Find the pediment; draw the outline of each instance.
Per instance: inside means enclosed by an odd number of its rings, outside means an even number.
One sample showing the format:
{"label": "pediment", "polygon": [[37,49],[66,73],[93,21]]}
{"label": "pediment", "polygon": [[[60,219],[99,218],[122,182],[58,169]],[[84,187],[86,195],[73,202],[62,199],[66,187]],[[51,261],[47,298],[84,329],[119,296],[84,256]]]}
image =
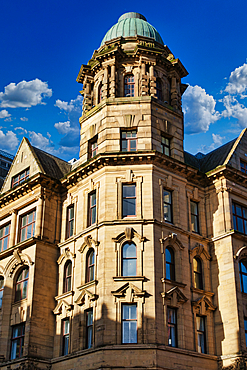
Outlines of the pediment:
{"label": "pediment", "polygon": [[72,253],[71,252],[69,249],[70,248],[65,248],[64,252],[61,254],[57,261],[58,264],[61,264],[64,259],[71,259],[76,257],[76,255]]}
{"label": "pediment", "polygon": [[196,301],[192,301],[192,306],[197,310],[198,310],[201,315],[205,315],[207,312],[208,311],[214,311],[216,308],[206,296],[202,296],[202,297],[197,299]]}
{"label": "pediment", "polygon": [[85,305],[83,304],[88,305],[88,303],[92,302],[98,299],[98,295],[92,293],[88,290],[86,289],[82,289],[78,297],[74,302],[80,306]]}
{"label": "pediment", "polygon": [[140,242],[145,242],[147,239],[138,234],[132,227],[126,227],[124,231],[124,232],[121,233],[114,238],[112,238],[112,240],[118,243],[120,243],[123,241],[131,241],[136,237],[139,241]]}
{"label": "pediment", "polygon": [[68,302],[65,301],[67,300],[61,300],[57,305],[53,311],[54,314],[57,315],[62,314],[63,310],[67,311],[65,312],[67,313],[73,309],[73,305],[68,303]]}
{"label": "pediment", "polygon": [[193,249],[189,250],[190,256],[191,254],[191,259],[192,259],[196,256],[202,257],[201,256],[203,255],[207,260],[211,260],[211,256],[210,255],[204,247],[204,245],[200,243],[196,243]]}
{"label": "pediment", "polygon": [[174,246],[172,245],[176,244],[179,248],[181,250],[185,249],[184,248],[184,247],[180,240],[177,238],[177,234],[173,233],[170,234],[166,237],[162,239],[160,239],[160,241],[165,249],[168,245]]}
{"label": "pediment", "polygon": [[132,302],[135,297],[140,298],[147,296],[147,294],[145,290],[142,290],[137,287],[133,284],[128,282],[121,287],[115,291],[111,291],[112,294],[117,298],[126,298],[124,299],[128,302]]}
{"label": "pediment", "polygon": [[89,235],[84,238],[84,241],[81,246],[78,250],[79,252],[83,253],[86,248],[92,248],[96,249],[96,248],[100,243],[100,242],[93,239],[91,235]]}
{"label": "pediment", "polygon": [[32,266],[34,263],[28,255],[23,253],[17,248],[13,250],[13,256],[9,261],[6,266],[4,270],[4,275],[7,276],[12,277],[16,268],[20,266],[20,265],[24,266],[25,265]]}
{"label": "pediment", "polygon": [[161,293],[162,297],[166,300],[166,299],[170,300],[170,304],[175,307],[188,301],[188,299],[183,293],[177,286],[176,286],[167,291],[168,292],[163,292]]}

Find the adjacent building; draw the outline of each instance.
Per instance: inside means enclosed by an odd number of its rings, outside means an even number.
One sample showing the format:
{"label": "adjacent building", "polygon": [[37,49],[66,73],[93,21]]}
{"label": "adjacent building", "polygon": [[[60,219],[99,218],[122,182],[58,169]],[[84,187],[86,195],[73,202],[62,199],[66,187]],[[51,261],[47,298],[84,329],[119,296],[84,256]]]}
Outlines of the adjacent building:
{"label": "adjacent building", "polygon": [[0,150],[0,190],[2,186],[5,178],[11,166],[11,164],[14,158],[12,155],[2,150]]}
{"label": "adjacent building", "polygon": [[187,74],[185,67],[164,44],[157,30],[147,22],[146,18],[137,13],[125,13],[107,33],[87,65],[82,65],[76,81],[83,84],[83,112],[80,121],[80,159],[71,164],[32,146],[24,137],[0,192],[0,369],[115,369],[244,369],[246,360],[247,310],[247,188],[247,133],[244,129],[239,137],[208,154],[194,156],[184,151],[184,123],[180,99],[187,86],[181,82]]}

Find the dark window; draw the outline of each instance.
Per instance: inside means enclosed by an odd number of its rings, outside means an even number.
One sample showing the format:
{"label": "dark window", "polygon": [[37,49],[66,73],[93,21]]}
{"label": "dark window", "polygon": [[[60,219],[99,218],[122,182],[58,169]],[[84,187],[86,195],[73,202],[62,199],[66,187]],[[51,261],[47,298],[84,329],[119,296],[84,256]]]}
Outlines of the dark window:
{"label": "dark window", "polygon": [[29,178],[29,168],[21,172],[12,178],[12,187],[13,187],[20,184]]}
{"label": "dark window", "polygon": [[63,329],[62,327],[63,333],[63,338],[62,351],[62,355],[67,355],[69,352],[69,345],[70,327],[70,323],[68,318],[67,318],[62,321]]}
{"label": "dark window", "polygon": [[74,205],[73,205],[67,208],[67,238],[71,237],[74,233]]}
{"label": "dark window", "polygon": [[123,304],[122,307],[122,343],[137,343],[137,308],[136,304]]}
{"label": "dark window", "polygon": [[10,223],[0,228],[0,252],[1,252],[7,249],[9,245],[10,226]]}
{"label": "dark window", "polygon": [[68,292],[71,291],[72,287],[72,262],[70,261],[68,261],[65,266],[64,275],[64,292]]}
{"label": "dark window", "polygon": [[88,309],[90,310],[86,311],[86,348],[91,348],[93,344],[93,309]]}
{"label": "dark window", "polygon": [[193,259],[193,263],[194,279],[195,288],[202,289],[203,289],[202,271],[202,265],[201,261],[198,257],[194,257]]}
{"label": "dark window", "polygon": [[0,308],[2,308],[3,293],[4,289],[4,277],[2,276],[0,276]]}
{"label": "dark window", "polygon": [[137,131],[135,130],[131,131],[122,131],[121,134],[121,151],[126,152],[132,151],[136,151],[137,149]]}
{"label": "dark window", "polygon": [[168,331],[168,345],[172,347],[177,347],[177,326],[176,313],[176,309],[170,308],[168,307],[167,315]]}
{"label": "dark window", "polygon": [[94,137],[93,139],[89,141],[89,157],[92,158],[96,156],[98,152],[98,148],[97,137]]}
{"label": "dark window", "polygon": [[161,136],[161,143],[162,153],[168,156],[170,156],[170,139],[167,138],[163,136]]}
{"label": "dark window", "polygon": [[89,282],[94,280],[95,262],[95,253],[93,249],[89,250],[87,257],[86,280],[86,282]]}
{"label": "dark window", "polygon": [[131,216],[135,216],[136,214],[136,188],[135,184],[131,185],[123,185],[122,189],[123,193],[122,202],[122,216],[124,217]]}
{"label": "dark window", "polygon": [[246,348],[247,346],[247,317],[244,317],[244,322],[245,336]]}
{"label": "dark window", "polygon": [[136,266],[137,262],[136,253],[136,247],[134,243],[126,243],[123,245],[122,252],[122,276],[136,276]]}
{"label": "dark window", "polygon": [[21,323],[23,324],[16,325],[12,327],[11,347],[11,351],[10,358],[11,360],[16,359],[22,357],[23,353],[24,343],[25,327],[25,323]]}
{"label": "dark window", "polygon": [[96,223],[96,191],[95,191],[90,194],[89,195],[89,204],[88,221],[88,226],[92,225]]}
{"label": "dark window", "polygon": [[164,189],[163,192],[164,211],[164,220],[168,222],[172,222],[172,192]]}
{"label": "dark window", "polygon": [[124,96],[127,97],[134,97],[134,86],[135,88],[134,76],[132,75],[126,75],[124,79]]}
{"label": "dark window", "polygon": [[98,105],[102,100],[102,86],[103,86],[101,81],[98,88]]}
{"label": "dark window", "polygon": [[23,241],[28,239],[29,238],[34,236],[35,230],[36,211],[34,210],[24,216],[21,217],[20,237],[20,241]]}
{"label": "dark window", "polygon": [[240,163],[241,171],[246,174],[247,174],[247,163],[241,160]]}
{"label": "dark window", "polygon": [[247,234],[247,208],[244,207],[238,204],[233,203],[232,206],[233,213],[233,217],[234,229],[242,233]]}
{"label": "dark window", "polygon": [[206,353],[206,339],[205,322],[205,317],[196,315],[196,319],[197,333],[198,349],[198,352],[201,353]]}
{"label": "dark window", "polygon": [[194,202],[195,201],[190,201],[191,215],[191,228],[193,232],[198,233],[199,233],[199,225],[198,208],[198,203]]}
{"label": "dark window", "polygon": [[157,78],[156,83],[156,90],[157,98],[160,100],[162,100],[162,84],[161,79]]}
{"label": "dark window", "polygon": [[239,263],[239,268],[240,280],[241,290],[243,293],[247,293],[247,261],[245,260],[241,260]]}
{"label": "dark window", "polygon": [[26,266],[19,274],[16,281],[15,298],[15,302],[19,301],[26,298],[27,297],[27,293],[29,274],[29,270]]}
{"label": "dark window", "polygon": [[175,281],[175,265],[174,256],[174,252],[172,248],[168,246],[165,251],[166,263],[166,279],[170,280]]}

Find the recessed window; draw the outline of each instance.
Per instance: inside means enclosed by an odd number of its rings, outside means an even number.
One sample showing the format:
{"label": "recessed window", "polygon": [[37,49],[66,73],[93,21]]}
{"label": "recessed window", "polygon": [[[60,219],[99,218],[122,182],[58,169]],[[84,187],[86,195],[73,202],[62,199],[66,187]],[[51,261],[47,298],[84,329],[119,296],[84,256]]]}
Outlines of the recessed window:
{"label": "recessed window", "polygon": [[69,318],[65,318],[67,319],[62,320],[63,339],[62,350],[62,355],[67,355],[69,352],[69,343],[70,329],[70,325]]}
{"label": "recessed window", "polygon": [[191,228],[192,232],[199,233],[199,224],[198,207],[198,203],[194,202],[195,201],[190,201],[191,215]]}
{"label": "recessed window", "polygon": [[64,276],[64,292],[68,292],[71,291],[72,287],[72,263],[71,261],[67,261],[66,265],[65,263]]}
{"label": "recessed window", "polygon": [[121,151],[126,152],[136,151],[137,149],[137,131],[135,130],[131,130],[133,131],[122,131],[121,134]]}
{"label": "recessed window", "polygon": [[239,274],[240,278],[241,292],[246,293],[247,293],[247,261],[245,260],[241,260],[239,263]]}
{"label": "recessed window", "polygon": [[87,255],[87,260],[86,277],[86,282],[89,282],[94,280],[96,278],[94,277],[95,271],[95,253],[93,249],[90,249]]}
{"label": "recessed window", "polygon": [[242,233],[247,234],[247,208],[244,207],[238,204],[233,203],[232,206],[233,215],[233,219],[234,229]]}
{"label": "recessed window", "polygon": [[177,347],[177,326],[176,313],[176,309],[170,308],[168,306],[167,312],[167,316],[168,334],[168,345],[172,347]]}
{"label": "recessed window", "polygon": [[25,323],[21,323],[23,324],[16,325],[12,327],[11,347],[11,351],[10,358],[12,360],[17,359],[23,356],[24,341],[25,331]]}
{"label": "recessed window", "polygon": [[86,311],[86,348],[91,348],[93,344],[93,309],[88,309],[90,310]]}
{"label": "recessed window", "polygon": [[0,276],[0,308],[2,308],[3,293],[4,291],[4,277],[2,276]]}
{"label": "recessed window", "polygon": [[136,267],[137,263],[136,250],[136,245],[133,243],[126,243],[123,245],[122,252],[122,276],[136,276]]}
{"label": "recessed window", "polygon": [[67,208],[67,238],[71,237],[74,233],[74,205],[73,205]]}
{"label": "recessed window", "polygon": [[101,81],[98,88],[98,105],[102,100],[102,86],[103,86]]}
{"label": "recessed window", "polygon": [[12,178],[12,187],[13,187],[20,184],[29,178],[29,172],[30,174],[29,168],[21,172]]}
{"label": "recessed window", "polygon": [[21,217],[20,237],[20,241],[23,241],[28,239],[29,238],[34,236],[35,230],[36,212],[35,210],[34,210],[29,213]]}
{"label": "recessed window", "polygon": [[196,319],[197,335],[198,348],[198,352],[201,353],[206,353],[206,339],[205,322],[205,317],[196,315]]}
{"label": "recessed window", "polygon": [[161,143],[162,153],[168,156],[170,156],[170,139],[164,136],[161,136]]}
{"label": "recessed window", "polygon": [[128,343],[137,343],[137,308],[136,304],[122,304],[122,342],[123,344]]}
{"label": "recessed window", "polygon": [[136,188],[135,184],[131,185],[123,185],[122,190],[123,195],[122,198],[122,215],[123,217],[134,216],[136,215]]}
{"label": "recessed window", "polygon": [[172,192],[164,189],[163,192],[164,216],[164,220],[168,222],[172,222]]}
{"label": "recessed window", "polygon": [[174,252],[172,248],[168,246],[165,251],[166,263],[166,279],[170,280],[175,281],[175,267]]}
{"label": "recessed window", "polygon": [[156,81],[156,94],[158,99],[162,101],[162,83],[160,78],[157,78]]}
{"label": "recessed window", "polygon": [[241,160],[240,161],[240,167],[242,172],[246,174],[247,174],[247,163]]}
{"label": "recessed window", "polygon": [[246,348],[247,346],[247,317],[244,317],[244,322],[245,336]]}
{"label": "recessed window", "polygon": [[91,140],[89,142],[89,158],[91,158],[95,157],[98,153],[98,144],[97,140],[98,140],[97,136],[95,137]]}
{"label": "recessed window", "polygon": [[127,97],[134,97],[134,89],[135,85],[134,76],[132,75],[126,75],[124,79],[124,96]]}
{"label": "recessed window", "polygon": [[5,250],[9,247],[9,243],[10,229],[10,223],[0,228],[0,252],[1,252]]}
{"label": "recessed window", "polygon": [[96,223],[96,191],[93,191],[93,192],[89,194],[89,200],[88,221],[88,226],[90,226]]}
{"label": "recessed window", "polygon": [[19,301],[26,298],[27,296],[28,283],[29,275],[29,270],[26,266],[19,274],[16,281],[15,292],[15,302]]}
{"label": "recessed window", "polygon": [[203,287],[202,270],[202,265],[201,261],[199,257],[194,257],[193,260],[193,264],[194,280],[195,288],[201,289],[202,291]]}

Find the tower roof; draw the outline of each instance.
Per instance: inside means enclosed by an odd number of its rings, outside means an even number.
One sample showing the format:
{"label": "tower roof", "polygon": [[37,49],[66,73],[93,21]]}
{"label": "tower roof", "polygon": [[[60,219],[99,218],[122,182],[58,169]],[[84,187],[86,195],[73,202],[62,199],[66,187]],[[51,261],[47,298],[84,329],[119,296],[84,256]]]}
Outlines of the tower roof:
{"label": "tower roof", "polygon": [[149,24],[144,16],[138,13],[133,12],[129,12],[124,14],[119,18],[117,23],[111,27],[104,37],[101,43],[101,46],[106,42],[118,37],[132,37],[137,35],[142,36],[153,39],[163,45],[163,41],[160,35],[156,29],[150,24]]}

